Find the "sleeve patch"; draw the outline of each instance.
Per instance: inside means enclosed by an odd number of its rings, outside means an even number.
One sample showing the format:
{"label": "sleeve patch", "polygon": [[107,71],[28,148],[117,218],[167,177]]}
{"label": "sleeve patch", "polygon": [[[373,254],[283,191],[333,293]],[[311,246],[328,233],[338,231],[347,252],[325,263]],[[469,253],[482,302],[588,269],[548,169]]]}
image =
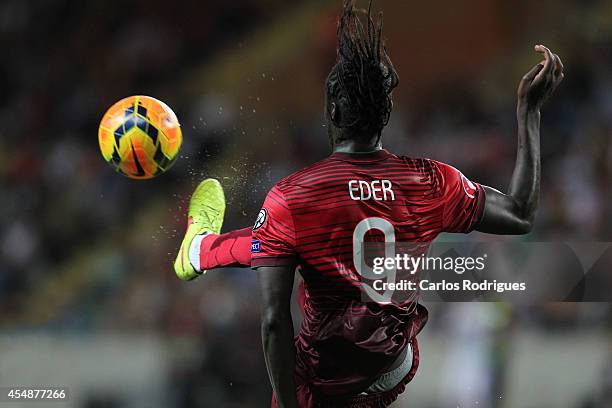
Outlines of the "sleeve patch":
{"label": "sleeve patch", "polygon": [[461,173],[461,180],[463,188],[466,194],[469,198],[474,199],[477,189],[476,185],[473,183],[466,177]]}
{"label": "sleeve patch", "polygon": [[266,209],[262,208],[259,213],[253,227],[253,231],[255,231],[261,228],[265,223],[268,217],[268,213]]}

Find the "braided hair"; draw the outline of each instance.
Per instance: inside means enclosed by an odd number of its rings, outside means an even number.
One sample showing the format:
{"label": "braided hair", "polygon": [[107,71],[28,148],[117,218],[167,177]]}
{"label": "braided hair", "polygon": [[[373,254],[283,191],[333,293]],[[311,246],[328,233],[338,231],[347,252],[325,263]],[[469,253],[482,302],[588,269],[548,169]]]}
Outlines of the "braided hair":
{"label": "braided hair", "polygon": [[[337,35],[337,60],[326,81],[326,92],[328,115],[332,101],[337,105],[339,114],[333,121],[337,127],[348,130],[342,138],[347,138],[347,133],[353,138],[369,138],[376,134],[380,137],[381,131],[388,123],[393,106],[391,96],[392,90],[399,84],[399,78],[388,55],[382,35],[383,21],[381,12],[376,25],[372,18],[372,0],[370,0],[367,12],[355,9],[354,0],[343,0],[343,11],[338,24]],[[357,13],[366,14],[365,27]]]}

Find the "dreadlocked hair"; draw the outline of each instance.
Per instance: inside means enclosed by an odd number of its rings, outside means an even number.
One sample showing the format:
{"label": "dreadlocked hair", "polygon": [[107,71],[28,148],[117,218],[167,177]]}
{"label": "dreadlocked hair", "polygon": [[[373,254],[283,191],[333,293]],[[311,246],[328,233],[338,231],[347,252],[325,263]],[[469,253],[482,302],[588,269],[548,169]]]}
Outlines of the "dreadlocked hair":
{"label": "dreadlocked hair", "polygon": [[[328,101],[334,101],[339,107],[340,114],[335,122],[338,127],[351,130],[352,137],[369,137],[380,132],[388,123],[393,106],[391,96],[392,90],[399,84],[399,78],[387,53],[382,34],[383,20],[381,11],[376,25],[372,18],[372,0],[370,0],[368,10],[355,10],[354,0],[344,0],[343,11],[338,24],[337,35],[337,60],[327,80],[326,87]],[[366,15],[365,27],[357,13]]]}

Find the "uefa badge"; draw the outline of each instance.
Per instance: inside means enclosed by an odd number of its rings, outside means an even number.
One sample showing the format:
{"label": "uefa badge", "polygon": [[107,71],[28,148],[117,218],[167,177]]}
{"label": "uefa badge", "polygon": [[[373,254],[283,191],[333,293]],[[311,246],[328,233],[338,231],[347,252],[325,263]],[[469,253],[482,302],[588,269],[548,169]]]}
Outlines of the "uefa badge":
{"label": "uefa badge", "polygon": [[255,231],[262,227],[265,223],[267,219],[267,210],[264,208],[262,208],[259,213],[255,222],[253,229],[253,231]]}

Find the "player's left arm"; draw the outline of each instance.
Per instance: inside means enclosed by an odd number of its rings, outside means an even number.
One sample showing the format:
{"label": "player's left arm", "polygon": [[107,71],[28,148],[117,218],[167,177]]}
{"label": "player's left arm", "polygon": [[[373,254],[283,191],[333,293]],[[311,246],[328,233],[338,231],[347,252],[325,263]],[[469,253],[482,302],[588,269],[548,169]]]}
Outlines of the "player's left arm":
{"label": "player's left arm", "polygon": [[295,372],[295,354],[293,325],[290,311],[291,297],[298,256],[296,249],[296,233],[293,216],[282,189],[277,185],[270,190],[253,228],[251,265],[257,272],[261,296],[262,311],[261,316],[261,329],[264,355],[272,387],[275,393],[279,408],[283,407],[298,408],[294,376]]}
{"label": "player's left arm", "polygon": [[294,377],[295,367],[295,354],[293,324],[290,309],[291,297],[294,279],[294,266],[275,266],[273,267],[259,267],[257,271],[262,303],[261,324],[262,341],[265,359],[270,380],[277,399],[278,408],[298,408]]}
{"label": "player's left arm", "polygon": [[554,91],[563,79],[563,64],[558,56],[542,45],[537,45],[534,50],[544,55],[545,60],[532,68],[521,80],[518,90],[517,118],[518,124],[518,149],[515,167],[507,195],[493,188],[483,186],[485,197],[484,211],[481,219],[476,227],[477,231],[496,234],[524,234],[531,231],[539,201],[541,164],[540,159],[540,110],[543,104]]}

